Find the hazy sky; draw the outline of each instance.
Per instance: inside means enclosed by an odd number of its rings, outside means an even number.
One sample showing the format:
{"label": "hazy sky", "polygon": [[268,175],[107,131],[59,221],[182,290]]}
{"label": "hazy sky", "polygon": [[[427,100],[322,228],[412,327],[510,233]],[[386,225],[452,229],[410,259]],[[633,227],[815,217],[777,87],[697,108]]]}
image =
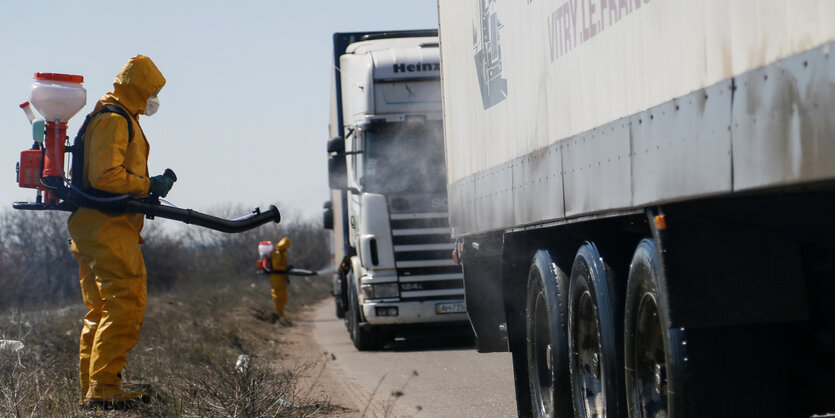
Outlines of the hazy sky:
{"label": "hazy sky", "polygon": [[324,201],[328,199],[326,149],[332,55],[331,37],[334,32],[346,31],[437,28],[437,0],[290,0],[237,1],[155,0],[138,2],[113,0],[73,1],[46,0],[38,2],[4,1],[0,15],[0,146],[0,206],[10,207],[13,201],[33,201],[35,190],[18,188],[14,173],[21,151],[31,146],[31,127],[18,105],[28,99],[34,72],[52,72],[84,75],[88,105],[69,121],[69,134],[72,139],[87,113],[103,94],[112,90],[113,77],[130,57],[140,54],[151,57],[168,81],[160,94],[160,111],[152,117],[141,117],[140,123],[152,146],[148,165],[152,176],[169,166],[179,177],[167,200],[178,206],[207,211],[229,203],[239,203],[248,208],[276,203],[285,215],[318,216]]}

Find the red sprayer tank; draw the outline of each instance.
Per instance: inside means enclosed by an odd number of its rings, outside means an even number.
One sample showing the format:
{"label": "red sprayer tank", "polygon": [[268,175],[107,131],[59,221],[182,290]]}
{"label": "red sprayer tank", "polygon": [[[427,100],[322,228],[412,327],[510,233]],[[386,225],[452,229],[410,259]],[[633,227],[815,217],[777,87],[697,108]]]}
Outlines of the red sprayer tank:
{"label": "red sprayer tank", "polygon": [[272,267],[269,264],[270,256],[273,250],[273,245],[271,241],[260,241],[258,247],[259,258],[258,261],[258,270],[266,270]]}

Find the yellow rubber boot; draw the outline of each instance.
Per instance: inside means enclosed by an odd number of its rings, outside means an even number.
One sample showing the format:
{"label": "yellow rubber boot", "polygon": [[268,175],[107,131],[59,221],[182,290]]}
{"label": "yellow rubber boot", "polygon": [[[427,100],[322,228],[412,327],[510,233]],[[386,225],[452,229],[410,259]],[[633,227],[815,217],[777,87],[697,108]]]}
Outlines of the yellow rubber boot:
{"label": "yellow rubber boot", "polygon": [[126,410],[135,408],[150,401],[150,394],[143,392],[125,392],[120,390],[116,391],[102,391],[103,394],[101,398],[93,398],[85,401],[80,405],[86,409]]}

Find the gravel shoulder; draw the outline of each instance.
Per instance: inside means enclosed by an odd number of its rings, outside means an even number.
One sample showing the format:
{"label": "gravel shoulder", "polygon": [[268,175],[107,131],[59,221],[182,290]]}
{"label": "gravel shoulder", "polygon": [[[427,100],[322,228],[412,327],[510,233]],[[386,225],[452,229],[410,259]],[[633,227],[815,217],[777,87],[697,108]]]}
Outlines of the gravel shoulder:
{"label": "gravel shoulder", "polygon": [[287,369],[301,368],[298,385],[302,394],[310,394],[305,397],[319,400],[328,405],[328,415],[343,417],[369,417],[408,416],[402,412],[395,414],[382,402],[373,398],[372,394],[360,387],[337,366],[339,358],[336,354],[328,351],[318,343],[313,333],[319,322],[342,322],[334,316],[327,319],[317,318],[316,311],[324,306],[332,306],[332,301],[328,298],[313,305],[302,307],[290,320],[292,325],[276,325],[281,327],[281,344],[275,346],[273,353],[277,367]]}

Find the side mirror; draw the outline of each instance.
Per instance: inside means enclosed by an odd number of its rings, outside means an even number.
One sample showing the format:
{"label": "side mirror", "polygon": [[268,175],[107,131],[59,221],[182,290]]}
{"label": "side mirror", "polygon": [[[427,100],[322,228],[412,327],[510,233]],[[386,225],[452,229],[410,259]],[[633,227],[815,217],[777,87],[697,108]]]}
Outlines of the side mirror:
{"label": "side mirror", "polygon": [[343,190],[347,189],[347,167],[345,155],[346,154],[340,153],[333,155],[329,155],[328,160],[329,188],[337,190]]}
{"label": "side mirror", "polygon": [[328,201],[324,203],[323,212],[323,228],[327,230],[333,230],[333,224],[334,226],[333,217],[332,201]]}
{"label": "side mirror", "polygon": [[330,153],[343,153],[345,150],[345,143],[344,138],[337,137],[329,140],[327,144],[327,151],[330,155]]}

